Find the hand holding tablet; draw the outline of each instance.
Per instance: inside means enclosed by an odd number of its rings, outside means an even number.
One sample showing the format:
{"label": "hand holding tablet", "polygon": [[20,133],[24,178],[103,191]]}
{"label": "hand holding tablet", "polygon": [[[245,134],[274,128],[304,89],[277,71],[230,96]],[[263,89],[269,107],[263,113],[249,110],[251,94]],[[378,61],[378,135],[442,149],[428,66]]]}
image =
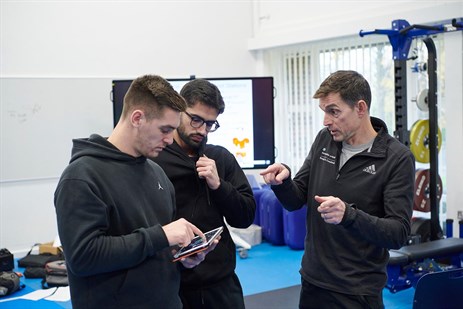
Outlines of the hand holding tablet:
{"label": "hand holding tablet", "polygon": [[197,253],[207,249],[210,244],[221,234],[223,230],[223,226],[204,233],[206,240],[198,236],[193,239],[190,244],[186,246],[181,248],[177,253],[175,253],[173,261],[177,261],[181,259]]}

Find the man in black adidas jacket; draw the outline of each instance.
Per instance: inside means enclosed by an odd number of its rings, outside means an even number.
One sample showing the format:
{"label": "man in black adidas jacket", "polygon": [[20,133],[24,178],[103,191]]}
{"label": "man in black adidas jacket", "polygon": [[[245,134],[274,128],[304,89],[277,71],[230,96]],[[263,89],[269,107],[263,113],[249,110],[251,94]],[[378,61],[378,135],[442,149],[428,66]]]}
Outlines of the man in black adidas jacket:
{"label": "man in black adidas jacket", "polygon": [[237,309],[244,308],[244,302],[242,288],[235,271],[236,261],[236,248],[223,219],[232,227],[245,228],[253,223],[256,207],[251,188],[245,175],[233,155],[223,147],[206,144],[207,134],[219,128],[217,116],[224,111],[224,103],[220,91],[214,84],[202,79],[195,79],[184,86],[180,93],[187,103],[187,110],[181,114],[180,126],[174,131],[174,143],[168,146],[154,159],[164,170],[175,187],[177,211],[176,215],[191,222],[204,232],[220,226],[225,226],[220,241],[214,250],[208,254],[203,262],[194,268],[182,270],[180,295],[184,308],[230,308]]}
{"label": "man in black adidas jacket", "polygon": [[371,93],[368,82],[355,71],[338,71],[328,76],[314,95],[325,114],[323,124],[327,127],[319,132],[303,165],[292,181],[290,169],[278,162],[262,172],[265,182],[271,184],[273,190],[286,209],[295,210],[307,205],[307,232],[301,270],[302,284],[299,308],[383,308],[382,294],[387,278],[386,269],[390,248],[399,248],[405,244],[410,231],[415,171],[414,157],[408,148],[388,134],[385,122],[369,116]]}

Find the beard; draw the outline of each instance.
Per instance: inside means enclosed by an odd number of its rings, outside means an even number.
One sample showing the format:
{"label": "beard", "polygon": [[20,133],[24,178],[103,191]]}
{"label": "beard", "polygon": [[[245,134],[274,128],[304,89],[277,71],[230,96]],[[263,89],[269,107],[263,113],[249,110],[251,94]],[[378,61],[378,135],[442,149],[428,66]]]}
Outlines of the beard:
{"label": "beard", "polygon": [[204,140],[205,137],[202,135],[198,133],[195,133],[188,135],[185,130],[185,127],[182,125],[177,128],[177,132],[181,140],[192,149],[196,151],[198,151],[199,148],[201,144],[201,142],[198,142],[192,139],[193,136],[197,137],[201,136]]}

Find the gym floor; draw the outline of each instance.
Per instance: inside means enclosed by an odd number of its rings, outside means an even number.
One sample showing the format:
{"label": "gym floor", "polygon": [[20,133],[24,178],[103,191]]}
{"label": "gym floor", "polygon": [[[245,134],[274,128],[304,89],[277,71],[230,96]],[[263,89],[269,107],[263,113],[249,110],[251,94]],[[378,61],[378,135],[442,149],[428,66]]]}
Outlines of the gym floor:
{"label": "gym floor", "polygon": [[[297,309],[298,305],[300,280],[299,269],[303,251],[301,250],[293,250],[286,246],[275,246],[265,242],[253,247],[248,251],[248,258],[240,258],[237,252],[237,264],[236,271],[242,285],[245,298],[246,309]],[[414,289],[411,288],[394,294],[385,289],[383,293],[384,303],[386,309],[407,309],[412,308],[414,293]],[[13,302],[5,302],[0,304],[0,308],[4,309],[11,308],[44,308],[48,309],[55,308],[68,309],[72,308],[70,301],[64,302],[53,302],[45,300],[34,301],[26,300],[18,300]],[[28,279],[25,290],[19,291],[17,295],[11,296],[18,296],[30,293],[41,288],[40,279]],[[17,271],[23,271],[23,269],[17,269]]]}
{"label": "gym floor", "polygon": [[[300,278],[299,271],[303,250],[293,250],[286,246],[274,246],[268,243],[264,242],[253,247],[248,252],[248,258],[241,259],[237,253],[237,264],[236,271],[242,285],[245,297],[246,309],[272,308],[287,309],[296,309],[298,304]],[[388,290],[384,289],[383,294],[384,304],[386,309],[407,309],[412,308],[413,303],[414,291],[413,287],[396,293],[392,293]]]}

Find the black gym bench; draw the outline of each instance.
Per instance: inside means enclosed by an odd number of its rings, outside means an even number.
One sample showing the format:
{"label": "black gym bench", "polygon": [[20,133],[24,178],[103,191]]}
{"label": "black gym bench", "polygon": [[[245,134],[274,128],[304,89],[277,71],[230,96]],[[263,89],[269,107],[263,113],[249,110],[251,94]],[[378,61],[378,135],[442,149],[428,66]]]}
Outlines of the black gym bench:
{"label": "black gym bench", "polygon": [[446,269],[462,268],[463,242],[463,238],[446,238],[436,240],[405,246],[397,250],[389,250],[390,256],[387,269],[388,271],[388,281],[386,287],[393,293],[415,286],[419,278],[425,274],[431,272],[439,271],[443,270],[440,265],[434,259],[446,259]]}

